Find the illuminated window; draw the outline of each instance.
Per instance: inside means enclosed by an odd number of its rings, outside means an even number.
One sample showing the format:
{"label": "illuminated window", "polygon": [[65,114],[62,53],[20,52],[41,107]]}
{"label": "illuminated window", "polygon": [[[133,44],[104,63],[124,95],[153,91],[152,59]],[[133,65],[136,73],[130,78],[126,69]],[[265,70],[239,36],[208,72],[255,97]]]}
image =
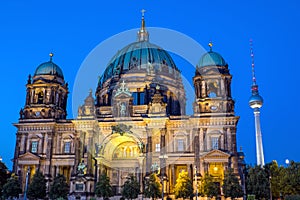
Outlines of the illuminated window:
{"label": "illuminated window", "polygon": [[155,152],[160,152],[160,144],[158,143],[156,144],[155,145]]}
{"label": "illuminated window", "polygon": [[184,140],[182,139],[178,139],[177,142],[177,151],[184,151]]}
{"label": "illuminated window", "polygon": [[38,147],[38,141],[32,141],[31,146],[31,152],[33,153],[37,153]]}
{"label": "illuminated window", "polygon": [[212,137],[211,139],[212,145],[212,149],[218,149],[219,147],[219,138],[217,137]]}
{"label": "illuminated window", "polygon": [[64,147],[64,153],[70,153],[71,147],[71,142],[65,142]]}

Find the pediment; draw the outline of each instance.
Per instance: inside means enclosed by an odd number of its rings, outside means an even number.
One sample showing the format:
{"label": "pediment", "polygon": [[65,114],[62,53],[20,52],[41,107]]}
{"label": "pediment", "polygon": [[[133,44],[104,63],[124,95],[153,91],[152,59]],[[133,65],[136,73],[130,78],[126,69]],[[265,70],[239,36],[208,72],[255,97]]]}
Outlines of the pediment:
{"label": "pediment", "polygon": [[115,99],[130,99],[132,97],[131,93],[127,92],[121,92],[123,93],[119,93],[115,95]]}
{"label": "pediment", "polygon": [[209,162],[228,162],[228,160],[230,156],[231,155],[227,153],[220,150],[214,149],[216,150],[212,150],[204,155],[202,158],[204,161]]}
{"label": "pediment", "polygon": [[131,95],[131,93],[125,83],[124,80],[120,83],[120,86],[117,90],[115,94],[115,97],[119,97],[120,99],[121,95],[127,96],[125,97],[130,97]]}
{"label": "pediment", "polygon": [[19,155],[19,160],[40,160],[40,157],[29,152],[26,152],[26,153],[20,156]]}

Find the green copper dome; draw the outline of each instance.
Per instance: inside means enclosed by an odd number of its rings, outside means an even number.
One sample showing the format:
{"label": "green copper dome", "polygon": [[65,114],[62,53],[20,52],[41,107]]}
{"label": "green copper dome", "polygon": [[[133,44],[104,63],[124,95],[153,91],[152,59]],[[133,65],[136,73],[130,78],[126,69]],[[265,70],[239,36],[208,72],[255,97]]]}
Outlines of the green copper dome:
{"label": "green copper dome", "polygon": [[41,75],[55,75],[59,77],[64,78],[63,73],[60,67],[53,62],[52,63],[52,59],[50,59],[50,61],[40,64],[37,68],[35,72],[34,76]]}
{"label": "green copper dome", "polygon": [[109,79],[116,75],[128,73],[131,69],[132,70],[146,71],[149,65],[158,70],[158,71],[162,71],[163,66],[167,66],[168,70],[167,69],[166,73],[172,73],[173,70],[179,71],[178,70],[173,60],[167,51],[164,50],[160,47],[145,40],[140,41],[134,42],[126,46],[122,49],[117,52],[116,54],[111,60],[107,66],[105,71],[99,81],[100,85]]}
{"label": "green copper dome", "polygon": [[215,52],[211,51],[208,51],[210,52],[204,54],[201,58],[198,64],[199,67],[212,66],[226,66],[227,64],[224,59],[221,55]]}

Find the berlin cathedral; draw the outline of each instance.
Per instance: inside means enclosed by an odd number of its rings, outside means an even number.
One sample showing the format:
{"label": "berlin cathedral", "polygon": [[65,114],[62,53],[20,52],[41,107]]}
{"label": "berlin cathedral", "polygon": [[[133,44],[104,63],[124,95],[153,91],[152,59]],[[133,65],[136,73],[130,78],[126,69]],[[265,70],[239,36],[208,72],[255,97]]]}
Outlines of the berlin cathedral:
{"label": "berlin cathedral", "polygon": [[203,55],[199,55],[200,60],[195,69],[193,80],[195,96],[192,115],[186,115],[186,95],[180,71],[168,52],[149,41],[149,34],[145,26],[145,21],[143,16],[141,27],[137,34],[137,41],[130,44],[118,51],[108,64],[97,85],[95,93],[91,91],[78,109],[78,116],[74,119],[68,119],[66,111],[69,89],[63,74],[63,69],[53,62],[51,53],[50,60],[39,65],[34,72],[33,76],[29,75],[26,87],[26,93],[25,104],[20,111],[20,117],[18,122],[13,125],[17,128],[15,151],[13,161],[13,170],[20,178],[24,192],[26,176],[32,177],[36,171],[42,172],[46,178],[48,190],[56,174],[64,174],[69,185],[69,196],[78,199],[89,199],[94,196],[94,189],[100,175],[104,173],[109,177],[115,196],[120,195],[124,183],[129,175],[135,175],[140,185],[142,195],[145,178],[155,170],[159,169],[159,175],[163,183],[163,192],[170,197],[174,197],[174,187],[179,173],[183,170],[187,172],[193,182],[197,181],[196,177],[203,176],[208,173],[215,178],[216,183],[221,186],[225,171],[231,168],[242,182],[241,168],[244,164],[244,154],[237,151],[236,133],[239,116],[235,116],[234,107],[235,103],[232,96],[231,89],[232,76],[226,62],[222,56],[211,49]]}

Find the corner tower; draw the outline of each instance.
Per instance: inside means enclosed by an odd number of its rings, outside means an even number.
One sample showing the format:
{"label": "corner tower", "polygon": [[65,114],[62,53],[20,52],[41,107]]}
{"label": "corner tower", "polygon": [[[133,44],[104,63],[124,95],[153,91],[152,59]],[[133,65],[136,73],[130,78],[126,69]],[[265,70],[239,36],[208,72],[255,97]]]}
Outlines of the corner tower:
{"label": "corner tower", "polygon": [[203,55],[199,61],[195,75],[193,79],[195,90],[196,96],[196,100],[194,104],[194,115],[203,117],[216,116],[234,116],[234,102],[231,96],[231,81],[232,77],[229,72],[228,65],[222,56],[216,52],[212,51],[212,44],[210,41],[209,45],[210,51]]}
{"label": "corner tower", "polygon": [[[236,146],[236,130],[239,117],[234,114],[234,101],[231,94],[231,82],[232,78],[227,64],[223,57],[212,49],[212,42],[209,43],[210,50],[201,57],[196,69],[195,76],[193,77],[193,81],[195,89],[195,94],[196,98],[194,104],[194,113],[192,117],[192,120],[195,125],[194,133],[195,149],[195,165],[201,174],[209,173],[209,174],[222,180],[227,167],[233,168],[236,173],[238,172],[238,154]],[[213,156],[216,156],[224,160],[215,160]]]}
{"label": "corner tower", "polygon": [[68,92],[68,85],[69,84],[65,83],[63,74],[61,68],[52,61],[53,54],[50,52],[50,60],[39,65],[36,70],[32,78],[30,74],[25,88],[27,88],[26,101],[24,108],[20,110],[20,119],[66,119],[66,108]]}
{"label": "corner tower", "polygon": [[252,94],[249,100],[249,105],[253,110],[255,121],[256,144],[256,151],[257,165],[262,166],[264,166],[264,155],[263,150],[262,137],[260,123],[260,108],[262,107],[263,103],[263,98],[259,95],[258,86],[256,82],[255,72],[254,55],[252,45],[252,40],[250,40],[250,45],[252,64],[252,83],[251,90]]}

